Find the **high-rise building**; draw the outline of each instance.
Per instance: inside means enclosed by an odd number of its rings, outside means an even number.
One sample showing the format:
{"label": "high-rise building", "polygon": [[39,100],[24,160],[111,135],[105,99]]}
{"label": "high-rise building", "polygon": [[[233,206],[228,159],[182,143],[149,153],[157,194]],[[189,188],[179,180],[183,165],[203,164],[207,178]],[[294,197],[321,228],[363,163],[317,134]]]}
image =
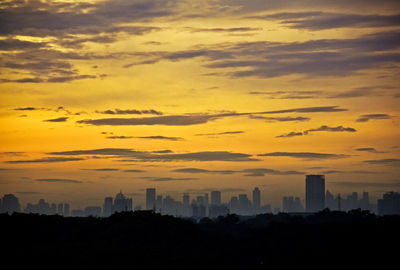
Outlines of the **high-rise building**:
{"label": "high-rise building", "polygon": [[107,217],[111,215],[113,211],[113,198],[111,197],[106,197],[104,201],[103,210],[103,216]]}
{"label": "high-rise building", "polygon": [[10,213],[15,212],[19,212],[20,210],[20,206],[18,198],[12,194],[7,194],[3,196],[2,203],[2,207],[1,212],[6,212]]}
{"label": "high-rise building", "polygon": [[146,210],[156,210],[156,189],[154,188],[147,188],[146,191]]}
{"label": "high-rise building", "polygon": [[162,195],[158,195],[156,201],[156,211],[158,212],[162,212],[162,203],[163,199]]}
{"label": "high-rise building", "polygon": [[307,175],[306,178],[306,211],[309,212],[317,212],[323,210],[325,207],[325,176],[323,175]]}
{"label": "high-rise building", "polygon": [[252,197],[253,201],[253,206],[255,213],[258,213],[260,209],[260,191],[258,187],[255,187],[253,191],[253,199]]}
{"label": "high-rise building", "polygon": [[62,216],[63,214],[64,216],[63,206],[63,205],[64,204],[60,203],[59,202],[57,210],[57,214]]}
{"label": "high-rise building", "polygon": [[211,205],[220,205],[221,203],[221,192],[219,191],[212,191],[211,194]]}
{"label": "high-rise building", "polygon": [[388,192],[383,195],[383,198],[378,200],[378,214],[381,215],[400,215],[400,193],[394,192]]}
{"label": "high-rise building", "polygon": [[64,216],[68,217],[70,214],[70,205],[67,203],[65,203],[64,206]]}
{"label": "high-rise building", "polygon": [[126,198],[121,192],[117,194],[114,200],[113,209],[113,213],[117,212],[130,211],[132,210],[132,199],[130,199]]}

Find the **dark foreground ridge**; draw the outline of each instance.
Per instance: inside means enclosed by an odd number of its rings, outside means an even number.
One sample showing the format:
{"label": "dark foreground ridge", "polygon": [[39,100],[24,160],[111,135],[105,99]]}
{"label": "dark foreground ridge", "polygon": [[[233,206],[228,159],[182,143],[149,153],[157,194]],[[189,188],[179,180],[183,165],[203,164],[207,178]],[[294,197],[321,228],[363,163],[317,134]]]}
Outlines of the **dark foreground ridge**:
{"label": "dark foreground ridge", "polygon": [[28,264],[31,268],[36,266],[43,267],[79,269],[206,269],[284,269],[305,266],[309,269],[333,269],[377,265],[383,266],[397,260],[400,235],[400,216],[376,216],[366,211],[356,210],[347,213],[324,211],[308,216],[293,216],[286,214],[265,214],[247,218],[231,215],[214,219],[202,219],[198,224],[192,220],[164,216],[148,211],[122,212],[107,218],[87,218],[52,216],[15,213],[11,215],[0,214],[1,233],[2,259],[12,263],[17,270],[20,264]]}

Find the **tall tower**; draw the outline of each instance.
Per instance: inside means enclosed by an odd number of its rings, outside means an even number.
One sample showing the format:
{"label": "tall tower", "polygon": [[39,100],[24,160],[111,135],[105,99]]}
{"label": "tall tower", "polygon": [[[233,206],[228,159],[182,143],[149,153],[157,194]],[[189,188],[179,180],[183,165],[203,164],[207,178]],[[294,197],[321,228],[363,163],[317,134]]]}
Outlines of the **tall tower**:
{"label": "tall tower", "polygon": [[113,210],[113,198],[111,197],[106,197],[104,201],[103,212],[103,216],[107,217],[111,215]]}
{"label": "tall tower", "polygon": [[323,210],[325,207],[325,176],[323,175],[307,175],[306,178],[306,212],[317,212]]}
{"label": "tall tower", "polygon": [[156,189],[154,188],[147,188],[146,191],[146,210],[155,210],[156,208]]}
{"label": "tall tower", "polygon": [[256,213],[258,213],[258,212],[260,208],[260,191],[258,187],[255,187],[253,191],[253,199],[252,197],[253,201],[253,208]]}
{"label": "tall tower", "polygon": [[221,192],[219,191],[212,191],[211,194],[211,205],[220,205],[221,203]]}

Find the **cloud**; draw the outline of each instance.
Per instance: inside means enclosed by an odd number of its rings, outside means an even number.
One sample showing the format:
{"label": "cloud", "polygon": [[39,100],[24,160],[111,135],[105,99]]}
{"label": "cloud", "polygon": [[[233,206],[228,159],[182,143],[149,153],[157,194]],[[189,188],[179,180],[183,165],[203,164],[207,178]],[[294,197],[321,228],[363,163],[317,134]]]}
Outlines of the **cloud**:
{"label": "cloud", "polygon": [[143,139],[160,140],[167,140],[176,141],[183,140],[183,138],[179,137],[174,137],[158,136],[144,136],[140,137],[134,137],[136,138]]}
{"label": "cloud", "polygon": [[237,171],[227,170],[210,170],[195,168],[184,168],[180,169],[176,169],[171,172],[173,172],[197,174],[207,173],[205,174],[218,174],[227,175],[237,173],[244,174],[244,176],[265,176],[265,174],[278,175],[303,175],[304,173],[305,172],[291,171],[282,171],[264,168],[257,168],[245,169]]}
{"label": "cloud", "polygon": [[367,163],[373,165],[383,165],[396,166],[400,165],[400,159],[394,158],[389,158],[387,159],[368,160],[362,162]]}
{"label": "cloud", "polygon": [[241,172],[245,173],[245,176],[265,176],[265,174],[278,175],[302,175],[306,174],[304,172],[292,171],[280,171],[271,169],[261,168],[253,168],[251,169],[245,169]]}
{"label": "cloud", "polygon": [[386,114],[365,114],[367,115],[362,115],[355,121],[358,122],[368,122],[370,120],[376,120],[391,119],[392,117],[390,115]]}
{"label": "cloud", "polygon": [[169,153],[160,153],[140,151],[136,151],[131,149],[119,148],[101,148],[103,149],[83,150],[78,150],[58,152],[52,152],[47,154],[54,155],[75,155],[89,155],[106,156],[110,156],[118,158],[126,158],[119,161],[158,161],[259,161],[251,157],[251,155],[242,153],[237,153],[225,151],[214,151],[194,152],[175,154]]}
{"label": "cloud", "polygon": [[162,182],[171,181],[186,181],[197,180],[197,178],[179,178],[167,177],[164,177],[160,178],[151,178],[150,181]]}
{"label": "cloud", "polygon": [[131,139],[136,137],[130,136],[108,136],[105,138],[110,139]]}
{"label": "cloud", "polygon": [[176,115],[137,118],[113,118],[91,119],[80,120],[76,123],[82,124],[97,125],[95,126],[106,125],[111,125],[115,126],[124,125],[156,125],[179,126],[202,124],[222,118],[229,117],[251,116],[254,119],[260,119],[272,121],[306,121],[310,118],[300,117],[270,117],[264,118],[259,115],[268,114],[276,114],[297,112],[306,113],[325,113],[347,111],[347,109],[336,106],[321,106],[317,107],[306,107],[290,109],[256,112],[248,112],[242,113],[232,112],[216,114],[204,114]]}
{"label": "cloud", "polygon": [[364,152],[377,153],[386,153],[388,152],[378,151],[374,148],[370,147],[367,147],[363,148],[358,148],[354,150]]}
{"label": "cloud", "polygon": [[38,108],[32,107],[22,107],[18,108],[14,108],[13,110],[20,111],[29,111],[38,110]]}
{"label": "cloud", "polygon": [[286,137],[284,138],[290,137],[301,136],[310,134],[312,132],[318,132],[322,131],[329,132],[356,132],[356,129],[349,127],[338,126],[336,127],[331,127],[324,125],[323,125],[318,128],[313,129],[309,129],[302,132],[292,132],[285,134],[284,134],[277,136],[275,136],[279,138]]}
{"label": "cloud", "polygon": [[187,173],[196,174],[203,173],[220,174],[231,174],[236,173],[236,171],[226,170],[210,170],[195,168],[183,168],[179,169],[176,169],[171,172]]}
{"label": "cloud", "polygon": [[44,120],[42,121],[45,122],[66,122],[68,118],[69,117],[59,117],[59,118]]}
{"label": "cloud", "polygon": [[380,67],[384,64],[397,63],[400,59],[400,53],[392,51],[400,46],[400,42],[397,37],[399,32],[393,31],[372,34],[368,34],[354,39],[326,39],[287,43],[262,41],[223,44],[206,47],[183,51],[158,53],[158,55],[149,54],[147,59],[139,60],[143,63],[155,63],[159,61],[180,61],[201,57],[204,63],[204,67],[211,69],[230,69],[223,74],[234,78],[249,77],[269,78],[289,75],[326,76],[347,76],[362,70]]}
{"label": "cloud", "polygon": [[105,172],[112,171],[119,171],[119,169],[115,168],[99,168],[95,169],[82,169],[85,170],[96,171],[100,171],[104,172],[105,170]]}
{"label": "cloud", "polygon": [[51,178],[49,179],[45,178],[47,179],[36,179],[35,181],[39,182],[43,182],[58,183],[68,183],[79,184],[83,183],[82,181],[69,179],[61,179],[53,178],[55,179]]}
{"label": "cloud", "polygon": [[43,42],[33,42],[20,40],[18,39],[9,38],[7,39],[0,40],[0,51],[11,51],[22,50],[39,48],[48,46],[47,45],[47,43]]}
{"label": "cloud", "polygon": [[69,158],[63,157],[45,157],[45,158],[29,160],[21,160],[5,161],[5,163],[13,164],[26,163],[47,163],[60,162],[79,161],[84,160],[84,158],[68,157]]}
{"label": "cloud", "polygon": [[125,170],[122,172],[133,173],[141,173],[146,171],[143,170],[131,169],[129,170]]}
{"label": "cloud", "polygon": [[299,121],[303,122],[304,121],[308,121],[311,119],[307,117],[268,117],[257,115],[249,115],[249,118],[252,119],[258,119],[265,120],[268,122],[288,122],[295,121],[295,122]]}
{"label": "cloud", "polygon": [[195,134],[195,136],[213,136],[228,135],[241,134],[245,132],[243,131],[227,131],[227,132],[211,133],[205,133],[199,134]]}
{"label": "cloud", "polygon": [[263,29],[261,28],[248,27],[244,27],[224,28],[202,28],[186,27],[185,29],[193,33],[203,32],[214,33],[230,33],[245,32],[249,32],[260,31]]}
{"label": "cloud", "polygon": [[400,182],[329,182],[329,184],[333,184],[333,185],[345,187],[350,188],[360,188],[373,187],[392,188],[396,188],[400,187]]}
{"label": "cloud", "polygon": [[271,153],[260,154],[256,156],[260,156],[279,157],[289,157],[312,160],[313,159],[336,159],[349,157],[349,155],[339,154],[318,153],[308,152],[273,152]]}
{"label": "cloud", "polygon": [[382,174],[382,172],[371,171],[357,170],[350,171],[332,170],[321,171],[322,174]]}
{"label": "cloud", "polygon": [[18,191],[13,193],[24,195],[32,195],[43,194],[40,192],[26,191]]}
{"label": "cloud", "polygon": [[105,114],[109,114],[113,115],[120,114],[139,114],[137,115],[144,114],[149,114],[160,115],[164,114],[162,112],[151,109],[147,110],[125,109],[127,110],[117,109],[113,109],[115,110],[96,111],[96,113]]}
{"label": "cloud", "polygon": [[291,28],[313,30],[323,30],[336,28],[351,27],[359,28],[382,27],[400,26],[400,15],[381,15],[373,14],[375,15],[331,13],[319,12],[294,12],[292,13],[279,13],[256,17],[255,15],[253,18],[279,20],[283,24]]}

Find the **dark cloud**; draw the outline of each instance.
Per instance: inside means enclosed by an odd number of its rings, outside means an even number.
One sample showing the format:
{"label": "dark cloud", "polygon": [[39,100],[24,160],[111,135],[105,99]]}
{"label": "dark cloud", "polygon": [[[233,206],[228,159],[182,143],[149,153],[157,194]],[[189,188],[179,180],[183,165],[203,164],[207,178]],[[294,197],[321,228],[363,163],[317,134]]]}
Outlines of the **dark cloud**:
{"label": "dark cloud", "polygon": [[160,150],[152,151],[152,153],[163,153],[161,154],[169,153],[173,153],[173,151],[171,150],[166,149],[168,150]]}
{"label": "dark cloud", "polygon": [[363,27],[383,27],[400,26],[400,15],[383,15],[345,14],[335,13],[313,12],[299,12],[297,13],[279,13],[256,17],[252,18],[260,18],[278,20],[283,24],[291,28],[314,30],[322,30],[335,28],[352,27],[362,28]]}
{"label": "dark cloud", "polygon": [[96,113],[107,114],[115,115],[116,114],[139,114],[137,115],[144,114],[149,114],[160,115],[164,114],[162,112],[151,109],[147,110],[143,110],[129,109],[125,110],[119,109],[114,109],[114,110],[96,111]]}
{"label": "dark cloud", "polygon": [[303,172],[293,171],[282,171],[264,168],[256,168],[246,169],[238,171],[226,170],[210,170],[195,168],[181,168],[183,169],[178,169],[171,171],[173,172],[186,173],[197,174],[201,173],[214,174],[220,174],[224,175],[238,173],[244,174],[244,176],[265,176],[265,174],[278,175],[301,175],[305,174]]}
{"label": "dark cloud", "polygon": [[322,174],[382,174],[382,172],[369,171],[357,170],[350,171],[332,170],[321,171]]}
{"label": "dark cloud", "polygon": [[378,151],[374,148],[370,147],[367,147],[363,148],[358,148],[354,150],[364,152],[377,153],[386,153],[388,152]]}
{"label": "dark cloud", "polygon": [[232,174],[236,172],[237,171],[225,170],[210,170],[195,168],[184,168],[180,169],[176,169],[171,172],[188,173],[194,174],[203,173],[220,174]]}
{"label": "dark cloud", "polygon": [[195,134],[195,136],[213,136],[228,135],[241,134],[245,132],[243,131],[227,131],[227,132],[211,133],[205,133],[199,134]]}
{"label": "dark cloud", "polygon": [[254,119],[266,120],[268,122],[301,122],[308,121],[311,119],[307,117],[268,117],[257,115],[249,115],[249,118]]}
{"label": "dark cloud", "polygon": [[134,137],[136,138],[143,139],[160,140],[168,140],[175,141],[184,140],[183,138],[179,137],[175,137],[159,136],[144,136],[140,137]]}
{"label": "dark cloud", "polygon": [[392,188],[396,188],[400,187],[400,182],[329,182],[329,184],[333,184],[333,185],[345,187],[350,188],[360,188],[373,187]]}
{"label": "dark cloud", "polygon": [[292,132],[285,134],[283,134],[275,137],[281,138],[284,137],[292,137],[299,136],[308,135],[312,132],[318,132],[322,131],[327,132],[356,132],[356,129],[349,127],[338,126],[336,127],[331,127],[324,125],[314,129],[309,129],[302,132]]}
{"label": "dark cloud", "polygon": [[131,136],[108,136],[105,138],[110,139],[131,139],[135,137]]}
{"label": "dark cloud", "polygon": [[363,161],[366,163],[374,165],[385,165],[396,166],[400,165],[400,159],[394,158],[390,158],[386,159],[381,159],[373,160],[369,160]]}
{"label": "dark cloud", "polygon": [[103,172],[106,171],[104,172],[113,171],[119,171],[119,169],[115,168],[99,168],[95,169],[83,169],[86,170],[95,171],[99,171]]}
{"label": "dark cloud", "polygon": [[299,136],[303,136],[303,132],[291,132],[289,133],[276,136],[278,138],[286,138]]}
{"label": "dark cloud", "polygon": [[13,193],[24,195],[32,195],[43,194],[40,192],[26,191],[18,191]]}
{"label": "dark cloud", "polygon": [[139,173],[146,172],[144,170],[132,169],[128,170],[124,170],[123,172],[132,173]]}
{"label": "dark cloud", "polygon": [[290,91],[284,91],[280,90],[282,91],[252,91],[248,93],[251,95],[257,95],[266,96],[270,99],[308,99],[317,98],[319,94],[323,93],[321,92],[323,91],[317,91],[313,90],[307,91],[298,91],[294,90]]}
{"label": "dark cloud", "polygon": [[389,115],[387,114],[365,114],[367,115],[362,115],[355,121],[358,122],[368,122],[370,120],[376,120],[389,119],[393,118]]}
{"label": "dark cloud", "polygon": [[260,156],[279,157],[290,157],[304,159],[310,159],[308,160],[315,159],[336,159],[349,157],[348,155],[340,154],[317,153],[309,152],[273,152],[271,153],[260,154],[256,156]]}
{"label": "dark cloud", "polygon": [[251,155],[242,153],[236,153],[224,151],[214,151],[196,152],[176,154],[166,153],[157,153],[151,152],[135,151],[131,149],[117,148],[102,148],[104,149],[82,150],[67,151],[59,152],[53,152],[48,154],[53,155],[86,155],[109,156],[122,158],[126,158],[120,161],[181,161],[257,161],[258,159],[251,158]]}
{"label": "dark cloud", "polygon": [[197,178],[179,178],[167,177],[163,177],[161,178],[152,178],[148,180],[153,181],[160,182],[173,181],[186,181],[197,180]]}
{"label": "dark cloud", "polygon": [[400,46],[399,33],[395,31],[391,31],[364,35],[358,38],[348,39],[330,39],[312,40],[301,42],[284,43],[263,41],[235,43],[212,45],[184,51],[151,53],[140,55],[145,58],[131,65],[152,64],[162,60],[169,61],[181,61],[201,57],[204,61],[204,66],[211,69],[230,69],[223,74],[236,78],[253,76],[263,78],[268,78],[296,74],[312,76],[346,76],[365,69],[378,68],[385,64],[396,63],[400,61],[400,53],[393,51]]}
{"label": "dark cloud", "polygon": [[271,169],[259,168],[253,168],[251,169],[245,169],[241,172],[245,173],[245,176],[265,176],[265,174],[278,175],[302,175],[306,174],[304,172],[292,171],[280,171]]}
{"label": "dark cloud", "polygon": [[60,118],[51,119],[43,120],[43,122],[66,122],[68,118],[69,117],[58,117]]}
{"label": "dark cloud", "polygon": [[186,27],[185,29],[193,33],[202,32],[227,33],[244,32],[248,32],[261,31],[262,29],[263,28],[244,27],[225,28],[202,28]]}
{"label": "dark cloud", "polygon": [[13,51],[31,49],[45,47],[47,46],[47,43],[41,42],[36,42],[24,41],[17,39],[7,38],[9,39],[6,39],[0,40],[0,51]]}
{"label": "dark cloud", "polygon": [[79,161],[84,160],[84,158],[68,157],[69,158],[63,157],[45,157],[45,158],[29,160],[21,160],[5,161],[5,163],[15,164],[24,163],[47,163],[60,162]]}
{"label": "dark cloud", "polygon": [[19,108],[15,108],[12,110],[23,111],[29,111],[38,110],[38,108],[32,107],[23,107]]}
{"label": "dark cloud", "polygon": [[307,107],[290,109],[258,112],[249,112],[243,113],[231,112],[216,114],[201,114],[179,115],[162,116],[138,118],[113,118],[91,119],[80,120],[76,123],[94,125],[171,125],[178,126],[202,124],[221,118],[228,117],[250,116],[254,119],[260,119],[272,121],[306,121],[310,118],[300,117],[270,117],[264,118],[259,116],[265,114],[276,114],[297,112],[306,113],[317,113],[321,112],[323,113],[347,111],[347,109],[341,108],[338,106],[321,106],[319,107]]}
{"label": "dark cloud", "polygon": [[39,182],[43,182],[58,183],[68,183],[79,184],[83,183],[82,181],[69,179],[61,179],[53,178],[55,179],[51,178],[49,179],[45,178],[47,179],[36,179],[35,181]]}

